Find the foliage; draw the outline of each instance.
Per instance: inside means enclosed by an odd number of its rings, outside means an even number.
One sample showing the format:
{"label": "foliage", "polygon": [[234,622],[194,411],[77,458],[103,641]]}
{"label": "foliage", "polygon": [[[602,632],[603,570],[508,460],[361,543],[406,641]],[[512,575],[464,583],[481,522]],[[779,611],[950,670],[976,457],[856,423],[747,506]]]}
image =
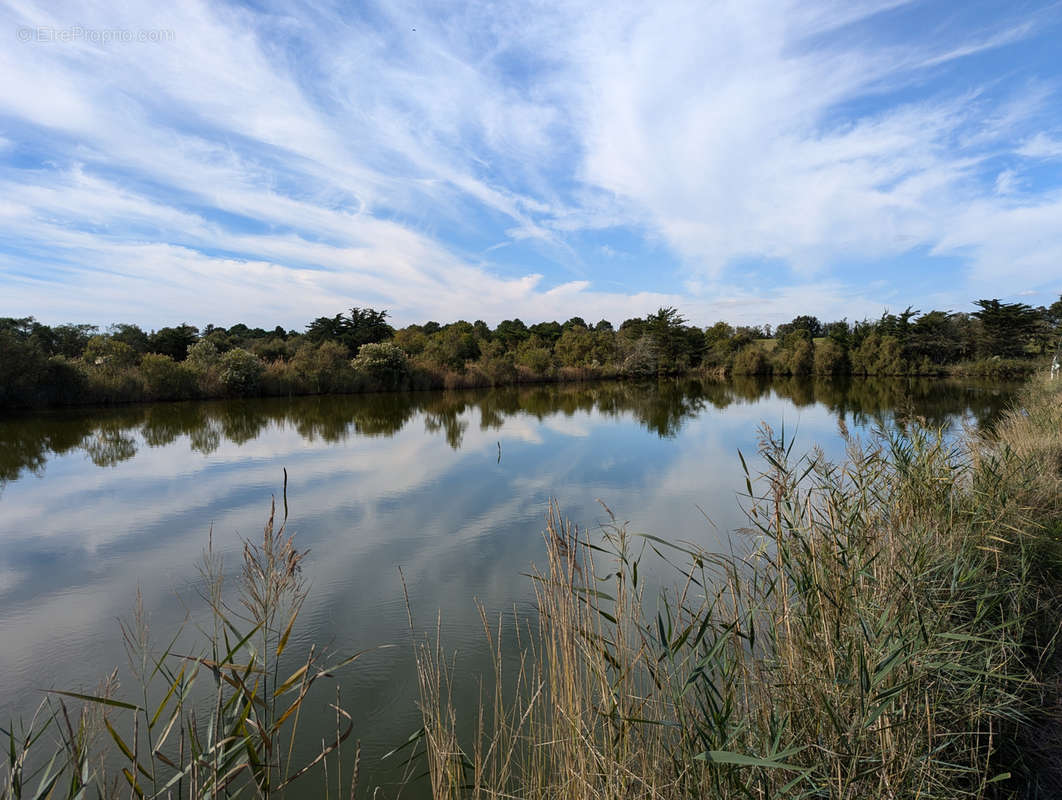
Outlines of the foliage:
{"label": "foliage", "polygon": [[216,368],[220,361],[220,354],[215,343],[210,340],[203,340],[188,347],[186,356],[188,367],[199,372],[204,372]]}
{"label": "foliage", "polygon": [[220,379],[227,392],[243,396],[255,394],[264,369],[263,363],[251,353],[241,348],[235,348],[223,354],[219,361]]}
{"label": "foliage", "polygon": [[346,347],[349,353],[356,353],[362,345],[385,341],[393,336],[394,330],[386,321],[389,312],[366,308],[353,307],[347,315],[339,314],[331,318],[319,317],[307,326],[306,336],[309,341],[317,343],[328,341],[338,342]]}
{"label": "foliage", "polygon": [[737,375],[771,375],[771,363],[766,354],[759,346],[754,344],[745,347],[736,355],[733,365],[733,372]]}
{"label": "foliage", "polygon": [[83,360],[88,364],[107,370],[119,370],[128,368],[134,365],[138,359],[137,351],[127,343],[109,336],[96,335],[90,339],[82,355]]}
{"label": "foliage", "polygon": [[815,345],[813,367],[814,373],[818,375],[831,375],[846,374],[849,370],[848,358],[843,346],[836,339],[828,337]]}
{"label": "foliage", "polygon": [[[0,319],[0,377],[7,375],[0,397],[0,408],[35,407],[66,403],[119,402],[166,396],[157,376],[149,381],[135,365],[143,354],[160,354],[179,362],[187,355],[196,380],[194,396],[213,397],[238,392],[280,395],[498,385],[523,381],[558,381],[613,377],[645,378],[687,374],[736,375],[938,375],[943,374],[1026,375],[1036,370],[1036,358],[1049,357],[1062,335],[1062,300],[1041,308],[992,300],[977,300],[975,314],[907,309],[872,320],[824,322],[803,314],[771,331],[771,325],[733,326],[722,320],[704,329],[690,324],[674,307],[662,307],[644,317],[625,319],[616,328],[606,319],[590,327],[581,316],[526,325],[521,319],[502,320],[493,330],[485,321],[428,322],[395,330],[387,322],[388,312],[366,307],[312,321],[303,335],[277,326],[271,330],[238,323],[228,328],[208,324],[201,333],[187,324],[146,333],[134,324],[112,325],[102,337],[91,324],[47,326],[30,317]],[[365,344],[388,343],[402,350],[409,361],[407,375],[398,377],[388,369],[355,371],[350,362]],[[252,353],[260,362],[261,379],[234,388],[221,379],[221,356],[236,349]],[[91,371],[61,363],[48,367],[50,357],[75,359],[83,355]],[[183,382],[178,394],[189,394]]]}
{"label": "foliage", "polygon": [[354,371],[348,359],[346,347],[339,342],[325,341],[316,346],[309,342],[304,342],[297,351],[291,362],[292,369],[297,377],[300,393],[317,394],[349,390],[353,383]]}
{"label": "foliage", "polygon": [[399,388],[408,377],[409,367],[405,352],[398,346],[388,343],[369,343],[361,346],[352,364],[355,371],[367,375],[376,385],[392,390]]}
{"label": "foliage", "polygon": [[148,338],[150,352],[168,355],[176,361],[182,361],[186,358],[189,348],[198,341],[198,329],[185,323],[175,327],[164,327],[152,333]]}
{"label": "foliage", "polygon": [[538,335],[533,335],[521,343],[517,349],[515,357],[516,363],[526,367],[537,376],[546,376],[553,368],[553,356],[550,348]]}
{"label": "foliage", "polygon": [[[749,541],[743,550],[715,553],[649,534],[633,535],[605,508],[610,520],[598,531],[580,531],[551,507],[546,531],[547,566],[534,574],[538,611],[532,625],[518,619],[516,632],[483,616],[497,688],[474,709],[454,704],[452,663],[437,635],[418,650],[422,720],[413,761],[427,773],[433,798],[563,797],[584,800],[622,798],[990,798],[1055,796],[1061,786],[1043,737],[1057,735],[1057,720],[1046,707],[1057,702],[1057,618],[1062,606],[1062,553],[1056,536],[1062,525],[1062,406],[1059,385],[1034,389],[991,435],[950,443],[941,432],[912,425],[863,445],[852,440],[843,463],[830,463],[820,454],[797,460],[791,442],[764,427],[758,475],[745,466]],[[674,571],[658,591],[659,571]]]}
{"label": "foliage", "polygon": [[996,356],[1005,358],[1018,357],[1024,354],[1028,339],[1035,333],[1037,317],[1037,312],[1028,305],[1021,303],[1004,303],[996,299],[990,300],[979,300],[974,303],[980,310],[973,315],[981,322],[981,333],[978,343],[978,353],[982,358]]}
{"label": "foliage", "polygon": [[144,379],[145,391],[152,400],[172,400],[193,398],[197,391],[196,374],[187,362],[181,363],[175,362],[170,356],[150,353],[143,356],[140,363],[140,372]]}
{"label": "foliage", "polygon": [[444,327],[430,336],[422,354],[426,361],[460,372],[464,371],[468,362],[476,360],[480,353],[479,342],[475,335],[473,326],[463,320]]}

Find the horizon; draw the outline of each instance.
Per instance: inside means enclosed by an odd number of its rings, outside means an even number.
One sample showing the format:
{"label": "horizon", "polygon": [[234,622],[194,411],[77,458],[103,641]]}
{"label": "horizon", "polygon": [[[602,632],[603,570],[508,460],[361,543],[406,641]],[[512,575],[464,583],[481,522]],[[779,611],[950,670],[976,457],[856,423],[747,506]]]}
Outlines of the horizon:
{"label": "horizon", "polygon": [[821,2],[725,3],[708,12],[694,4],[625,5],[504,3],[487,10],[445,3],[358,6],[188,3],[166,11],[135,3],[113,12],[73,2],[49,9],[28,4],[0,9],[0,67],[9,77],[0,88],[0,316],[33,316],[45,324],[231,325],[293,329],[356,306],[388,310],[392,324],[467,321],[625,320],[673,306],[692,324],[777,325],[802,314],[853,321],[911,308],[970,313],[977,298],[1050,306],[1062,293],[1062,69],[1058,56],[1062,6],[1048,2],[951,6],[896,0],[845,4]]}

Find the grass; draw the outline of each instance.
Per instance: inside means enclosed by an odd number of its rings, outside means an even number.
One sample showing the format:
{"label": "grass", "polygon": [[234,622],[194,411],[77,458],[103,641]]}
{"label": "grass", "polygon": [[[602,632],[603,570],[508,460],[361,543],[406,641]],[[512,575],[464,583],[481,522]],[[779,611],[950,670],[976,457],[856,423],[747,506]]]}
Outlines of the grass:
{"label": "grass", "polygon": [[[714,554],[651,536],[633,536],[616,520],[594,535],[575,529],[551,509],[546,535],[547,563],[537,575],[539,618],[517,636],[522,651],[515,674],[502,675],[501,631],[484,623],[495,655],[497,691],[478,710],[453,707],[447,692],[452,678],[441,642],[420,649],[422,744],[434,798],[651,798],[708,797],[925,798],[1050,797],[1062,788],[1046,766],[1059,752],[1038,753],[1032,743],[1059,739],[1057,641],[1062,563],[1060,555],[1062,390],[1038,383],[989,438],[972,433],[957,444],[917,424],[863,444],[850,440],[847,460],[833,465],[819,455],[794,459],[791,443],[764,427],[760,455],[765,468],[755,475],[747,466],[748,547],[740,554]],[[672,585],[658,594],[646,586],[653,560],[675,570]],[[463,743],[458,735],[465,713],[475,714],[475,735]]]}
{"label": "grass", "polygon": [[[848,436],[847,458],[832,464],[820,452],[798,457],[786,436],[763,427],[756,470],[742,455],[748,527],[735,552],[711,553],[674,540],[630,532],[614,515],[600,531],[580,531],[551,506],[545,532],[545,562],[533,573],[538,603],[535,618],[483,620],[484,638],[495,663],[478,707],[454,703],[455,667],[441,636],[415,640],[423,724],[403,751],[410,767],[422,768],[432,798],[853,798],[1034,798],[1058,796],[1062,782],[1056,766],[1062,723],[1057,714],[1062,668],[1057,642],[1062,608],[1062,381],[1037,381],[991,430],[954,439],[913,420],[862,443]],[[353,733],[336,685],[334,729],[306,764],[292,761],[304,701],[358,655],[328,659],[314,649],[298,658],[286,649],[305,597],[299,566],[303,554],[286,533],[271,512],[261,542],[247,542],[234,600],[225,592],[220,562],[208,547],[201,569],[209,624],[175,634],[158,648],[140,611],[123,627],[135,691],[121,695],[113,675],[91,696],[53,692],[32,721],[5,730],[7,760],[0,768],[0,799],[120,797],[282,797],[298,787],[313,796],[354,796],[359,758],[340,758],[340,744]]]}
{"label": "grass", "polygon": [[317,754],[305,763],[293,762],[303,704],[324,683],[361,654],[331,660],[316,649],[294,660],[285,652],[306,595],[299,567],[304,555],[285,532],[287,500],[285,491],[283,520],[278,522],[272,508],[260,542],[244,542],[242,569],[233,598],[225,591],[221,559],[208,547],[201,564],[203,599],[209,612],[207,622],[190,631],[178,630],[160,646],[153,639],[139,600],[132,619],[121,624],[134,691],[119,697],[118,669],[92,694],[52,691],[29,723],[0,730],[6,740],[7,763],[0,767],[0,800],[59,798],[121,798],[282,797],[300,779],[316,780],[313,796],[352,797],[358,780],[358,756],[345,774],[338,747],[351,735],[350,715],[341,707],[338,685],[334,694],[335,731],[321,740]]}

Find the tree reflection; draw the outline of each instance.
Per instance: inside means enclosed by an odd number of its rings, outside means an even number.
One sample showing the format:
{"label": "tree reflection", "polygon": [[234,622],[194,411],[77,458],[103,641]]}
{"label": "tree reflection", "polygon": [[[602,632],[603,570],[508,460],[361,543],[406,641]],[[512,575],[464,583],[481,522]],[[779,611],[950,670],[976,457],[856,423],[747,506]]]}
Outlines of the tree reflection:
{"label": "tree reflection", "polygon": [[442,434],[450,447],[460,449],[471,419],[478,412],[480,430],[499,430],[509,418],[524,414],[540,421],[559,415],[595,414],[611,418],[630,417],[661,438],[676,437],[686,422],[709,408],[720,410],[774,396],[802,407],[821,404],[844,425],[888,427],[904,425],[915,419],[933,427],[951,426],[960,418],[970,418],[983,428],[990,427],[1013,397],[1014,385],[916,379],[792,378],[772,380],[757,376],[744,376],[728,381],[681,379],[649,383],[607,382],[576,384],[542,384],[469,391],[376,394],[194,403],[170,403],[112,409],[82,410],[0,420],[0,487],[27,472],[41,474],[50,458],[79,450],[99,466],[113,466],[133,457],[140,447],[172,446],[184,437],[192,451],[209,456],[226,440],[238,445],[254,440],[269,426],[290,427],[306,439],[340,443],[352,436],[392,437],[419,416],[428,434]]}

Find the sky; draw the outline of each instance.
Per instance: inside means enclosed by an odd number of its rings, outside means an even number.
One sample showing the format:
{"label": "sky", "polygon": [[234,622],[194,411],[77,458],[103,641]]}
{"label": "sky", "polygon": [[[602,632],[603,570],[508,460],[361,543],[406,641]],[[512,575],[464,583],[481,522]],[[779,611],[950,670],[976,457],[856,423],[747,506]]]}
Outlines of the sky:
{"label": "sky", "polygon": [[393,323],[484,319],[620,321],[673,305],[692,323],[777,324],[800,314],[856,320],[906,308],[971,311],[977,297],[1048,305],[1062,294],[1062,4],[1056,2],[805,0],[418,3],[405,0],[337,5],[313,2],[8,2],[0,5],[0,316],[35,316],[43,322],[232,325],[297,328],[357,305],[388,310]]}

